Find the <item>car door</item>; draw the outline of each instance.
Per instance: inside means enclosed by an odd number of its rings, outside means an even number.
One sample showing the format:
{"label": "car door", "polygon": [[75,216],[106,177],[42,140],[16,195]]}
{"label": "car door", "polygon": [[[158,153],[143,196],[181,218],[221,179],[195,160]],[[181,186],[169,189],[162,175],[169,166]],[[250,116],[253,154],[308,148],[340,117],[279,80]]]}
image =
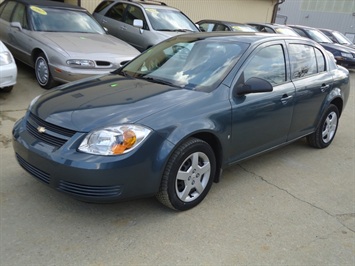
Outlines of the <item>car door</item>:
{"label": "car door", "polygon": [[9,25],[8,37],[7,41],[9,46],[10,47],[14,57],[23,62],[27,64],[32,65],[31,55],[31,51],[33,42],[31,35],[31,31],[28,24],[26,7],[23,3],[18,3],[15,9],[11,18],[11,23],[17,22],[21,25],[20,27],[16,26]]}
{"label": "car door", "polygon": [[[143,51],[154,42],[154,36],[152,36],[151,32],[148,27],[146,18],[142,10],[139,6],[132,5],[128,5],[127,10],[123,19],[124,25],[122,28],[123,29],[121,33],[126,42],[127,42],[139,50]],[[132,25],[135,19],[143,20],[143,28],[141,29]]]}
{"label": "car door", "polygon": [[288,48],[291,65],[291,78],[296,90],[294,99],[295,103],[294,111],[289,138],[290,140],[311,133],[317,125],[317,122],[322,110],[321,109],[327,95],[332,88],[333,84],[333,79],[332,74],[328,71],[324,54],[320,49],[309,44],[288,42]]}
{"label": "car door", "polygon": [[258,47],[251,55],[244,65],[235,85],[237,87],[245,82],[252,77],[262,78],[270,82],[273,86],[273,92],[255,93],[233,96],[231,101],[232,109],[232,144],[230,154],[231,162],[240,160],[286,142],[292,117],[293,109],[293,99],[295,92],[294,86],[287,76],[287,67],[285,57],[285,42],[269,42]]}
{"label": "car door", "polygon": [[108,33],[124,41],[126,41],[124,37],[125,37],[124,32],[125,23],[123,21],[124,14],[126,10],[127,6],[127,4],[123,3],[118,3],[114,5],[103,15],[99,13],[95,13],[95,17],[100,24],[106,29]]}

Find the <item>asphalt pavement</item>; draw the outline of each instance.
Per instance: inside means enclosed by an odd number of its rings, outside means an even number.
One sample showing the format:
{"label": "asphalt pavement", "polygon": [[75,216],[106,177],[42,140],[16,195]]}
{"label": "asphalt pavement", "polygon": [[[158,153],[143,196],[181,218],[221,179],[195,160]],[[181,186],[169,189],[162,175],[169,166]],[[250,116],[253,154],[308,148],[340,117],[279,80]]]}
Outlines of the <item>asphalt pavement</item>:
{"label": "asphalt pavement", "polygon": [[153,198],[143,199],[112,204],[89,204],[75,200],[48,187],[26,173],[16,162],[11,142],[11,132],[14,122],[23,115],[32,98],[46,91],[36,84],[33,69],[18,63],[19,71],[18,82],[11,93],[0,93],[0,266],[57,265],[88,265],[92,266],[115,265],[328,265],[355,265],[355,92],[355,73],[351,74],[352,87],[349,101],[342,115],[336,137],[330,147],[320,150],[309,147],[303,139],[288,146],[241,163],[224,171],[221,182],[213,185],[205,200],[194,209],[184,212],[175,212],[163,206]]}

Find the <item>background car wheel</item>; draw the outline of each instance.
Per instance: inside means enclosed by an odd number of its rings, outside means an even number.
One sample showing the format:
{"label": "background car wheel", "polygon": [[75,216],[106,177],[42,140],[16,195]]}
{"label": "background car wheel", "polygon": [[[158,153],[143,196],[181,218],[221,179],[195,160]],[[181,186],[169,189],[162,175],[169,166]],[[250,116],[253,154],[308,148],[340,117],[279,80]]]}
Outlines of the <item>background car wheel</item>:
{"label": "background car wheel", "polygon": [[42,53],[40,53],[36,59],[35,64],[35,72],[37,81],[42,88],[48,89],[52,88],[55,84],[55,82],[52,77],[49,67],[48,62],[44,54]]}
{"label": "background car wheel", "polygon": [[0,90],[4,92],[8,92],[12,91],[13,87],[14,86],[10,86],[2,88]]}
{"label": "background car wheel", "polygon": [[212,184],[216,169],[216,162],[214,153],[211,147],[205,142],[199,139],[194,138],[190,138],[175,150],[168,162],[165,170],[163,176],[159,192],[156,196],[159,201],[168,207],[177,210],[187,210],[193,208],[201,202],[207,194]]}
{"label": "background car wheel", "polygon": [[307,135],[307,140],[310,145],[310,146],[318,148],[325,148],[329,146],[333,140],[335,136],[337,130],[339,117],[339,113],[338,108],[334,105],[330,105],[322,117],[319,125],[315,132],[308,136]]}

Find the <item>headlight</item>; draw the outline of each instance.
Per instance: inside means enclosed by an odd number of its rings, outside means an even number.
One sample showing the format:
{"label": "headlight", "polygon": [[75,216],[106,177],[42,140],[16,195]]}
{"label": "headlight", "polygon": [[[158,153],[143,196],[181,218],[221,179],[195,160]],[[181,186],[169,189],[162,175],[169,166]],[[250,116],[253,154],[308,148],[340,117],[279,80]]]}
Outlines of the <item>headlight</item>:
{"label": "headlight", "polygon": [[126,153],[138,147],[149,134],[151,130],[145,127],[136,125],[119,125],[121,126],[109,127],[105,128],[91,132],[87,135],[80,145],[78,149],[82,152],[98,155],[117,155]]}
{"label": "headlight", "polygon": [[36,96],[34,99],[33,98],[29,105],[28,109],[31,109],[32,107],[37,101],[41,95]]}
{"label": "headlight", "polygon": [[13,60],[11,54],[9,52],[5,51],[6,52],[1,52],[0,55],[0,65],[7,65],[13,62]]}
{"label": "headlight", "polygon": [[95,67],[95,65],[94,61],[90,60],[78,59],[70,59],[72,60],[67,60],[67,62],[66,62],[69,66],[76,67],[84,67],[91,68]]}
{"label": "headlight", "polygon": [[353,58],[352,54],[351,53],[347,53],[341,52],[341,56],[344,57],[349,58]]}

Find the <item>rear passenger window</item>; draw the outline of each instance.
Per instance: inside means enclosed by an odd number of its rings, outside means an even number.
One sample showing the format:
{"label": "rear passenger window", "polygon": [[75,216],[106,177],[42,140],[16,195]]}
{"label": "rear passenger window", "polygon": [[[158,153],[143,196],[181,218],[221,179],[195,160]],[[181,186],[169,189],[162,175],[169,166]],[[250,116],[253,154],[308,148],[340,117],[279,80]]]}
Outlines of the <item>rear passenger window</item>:
{"label": "rear passenger window", "polygon": [[10,17],[11,19],[12,12],[16,4],[16,2],[11,1],[7,3],[3,10],[1,14],[1,18],[6,21],[9,22],[10,22]]}
{"label": "rear passenger window", "polygon": [[114,2],[112,1],[102,1],[95,9],[93,13],[98,13],[100,12],[108,6]]}
{"label": "rear passenger window", "polygon": [[301,44],[290,44],[289,47],[291,67],[291,78],[295,79],[304,77],[317,73],[317,63],[315,55],[314,49],[312,46]]}
{"label": "rear passenger window", "polygon": [[318,71],[318,72],[322,72],[326,70],[326,67],[325,60],[324,56],[322,52],[316,48],[315,49],[315,53],[317,61]]}
{"label": "rear passenger window", "polygon": [[109,9],[105,15],[106,16],[110,18],[118,21],[122,21],[125,9],[127,5],[128,4],[117,4],[115,5]]}
{"label": "rear passenger window", "polygon": [[262,78],[268,81],[273,85],[283,84],[286,80],[286,76],[285,61],[283,47],[280,45],[272,45],[274,46],[269,46],[262,49],[256,54],[248,64],[244,71],[244,79],[246,82],[249,78],[254,77]]}

